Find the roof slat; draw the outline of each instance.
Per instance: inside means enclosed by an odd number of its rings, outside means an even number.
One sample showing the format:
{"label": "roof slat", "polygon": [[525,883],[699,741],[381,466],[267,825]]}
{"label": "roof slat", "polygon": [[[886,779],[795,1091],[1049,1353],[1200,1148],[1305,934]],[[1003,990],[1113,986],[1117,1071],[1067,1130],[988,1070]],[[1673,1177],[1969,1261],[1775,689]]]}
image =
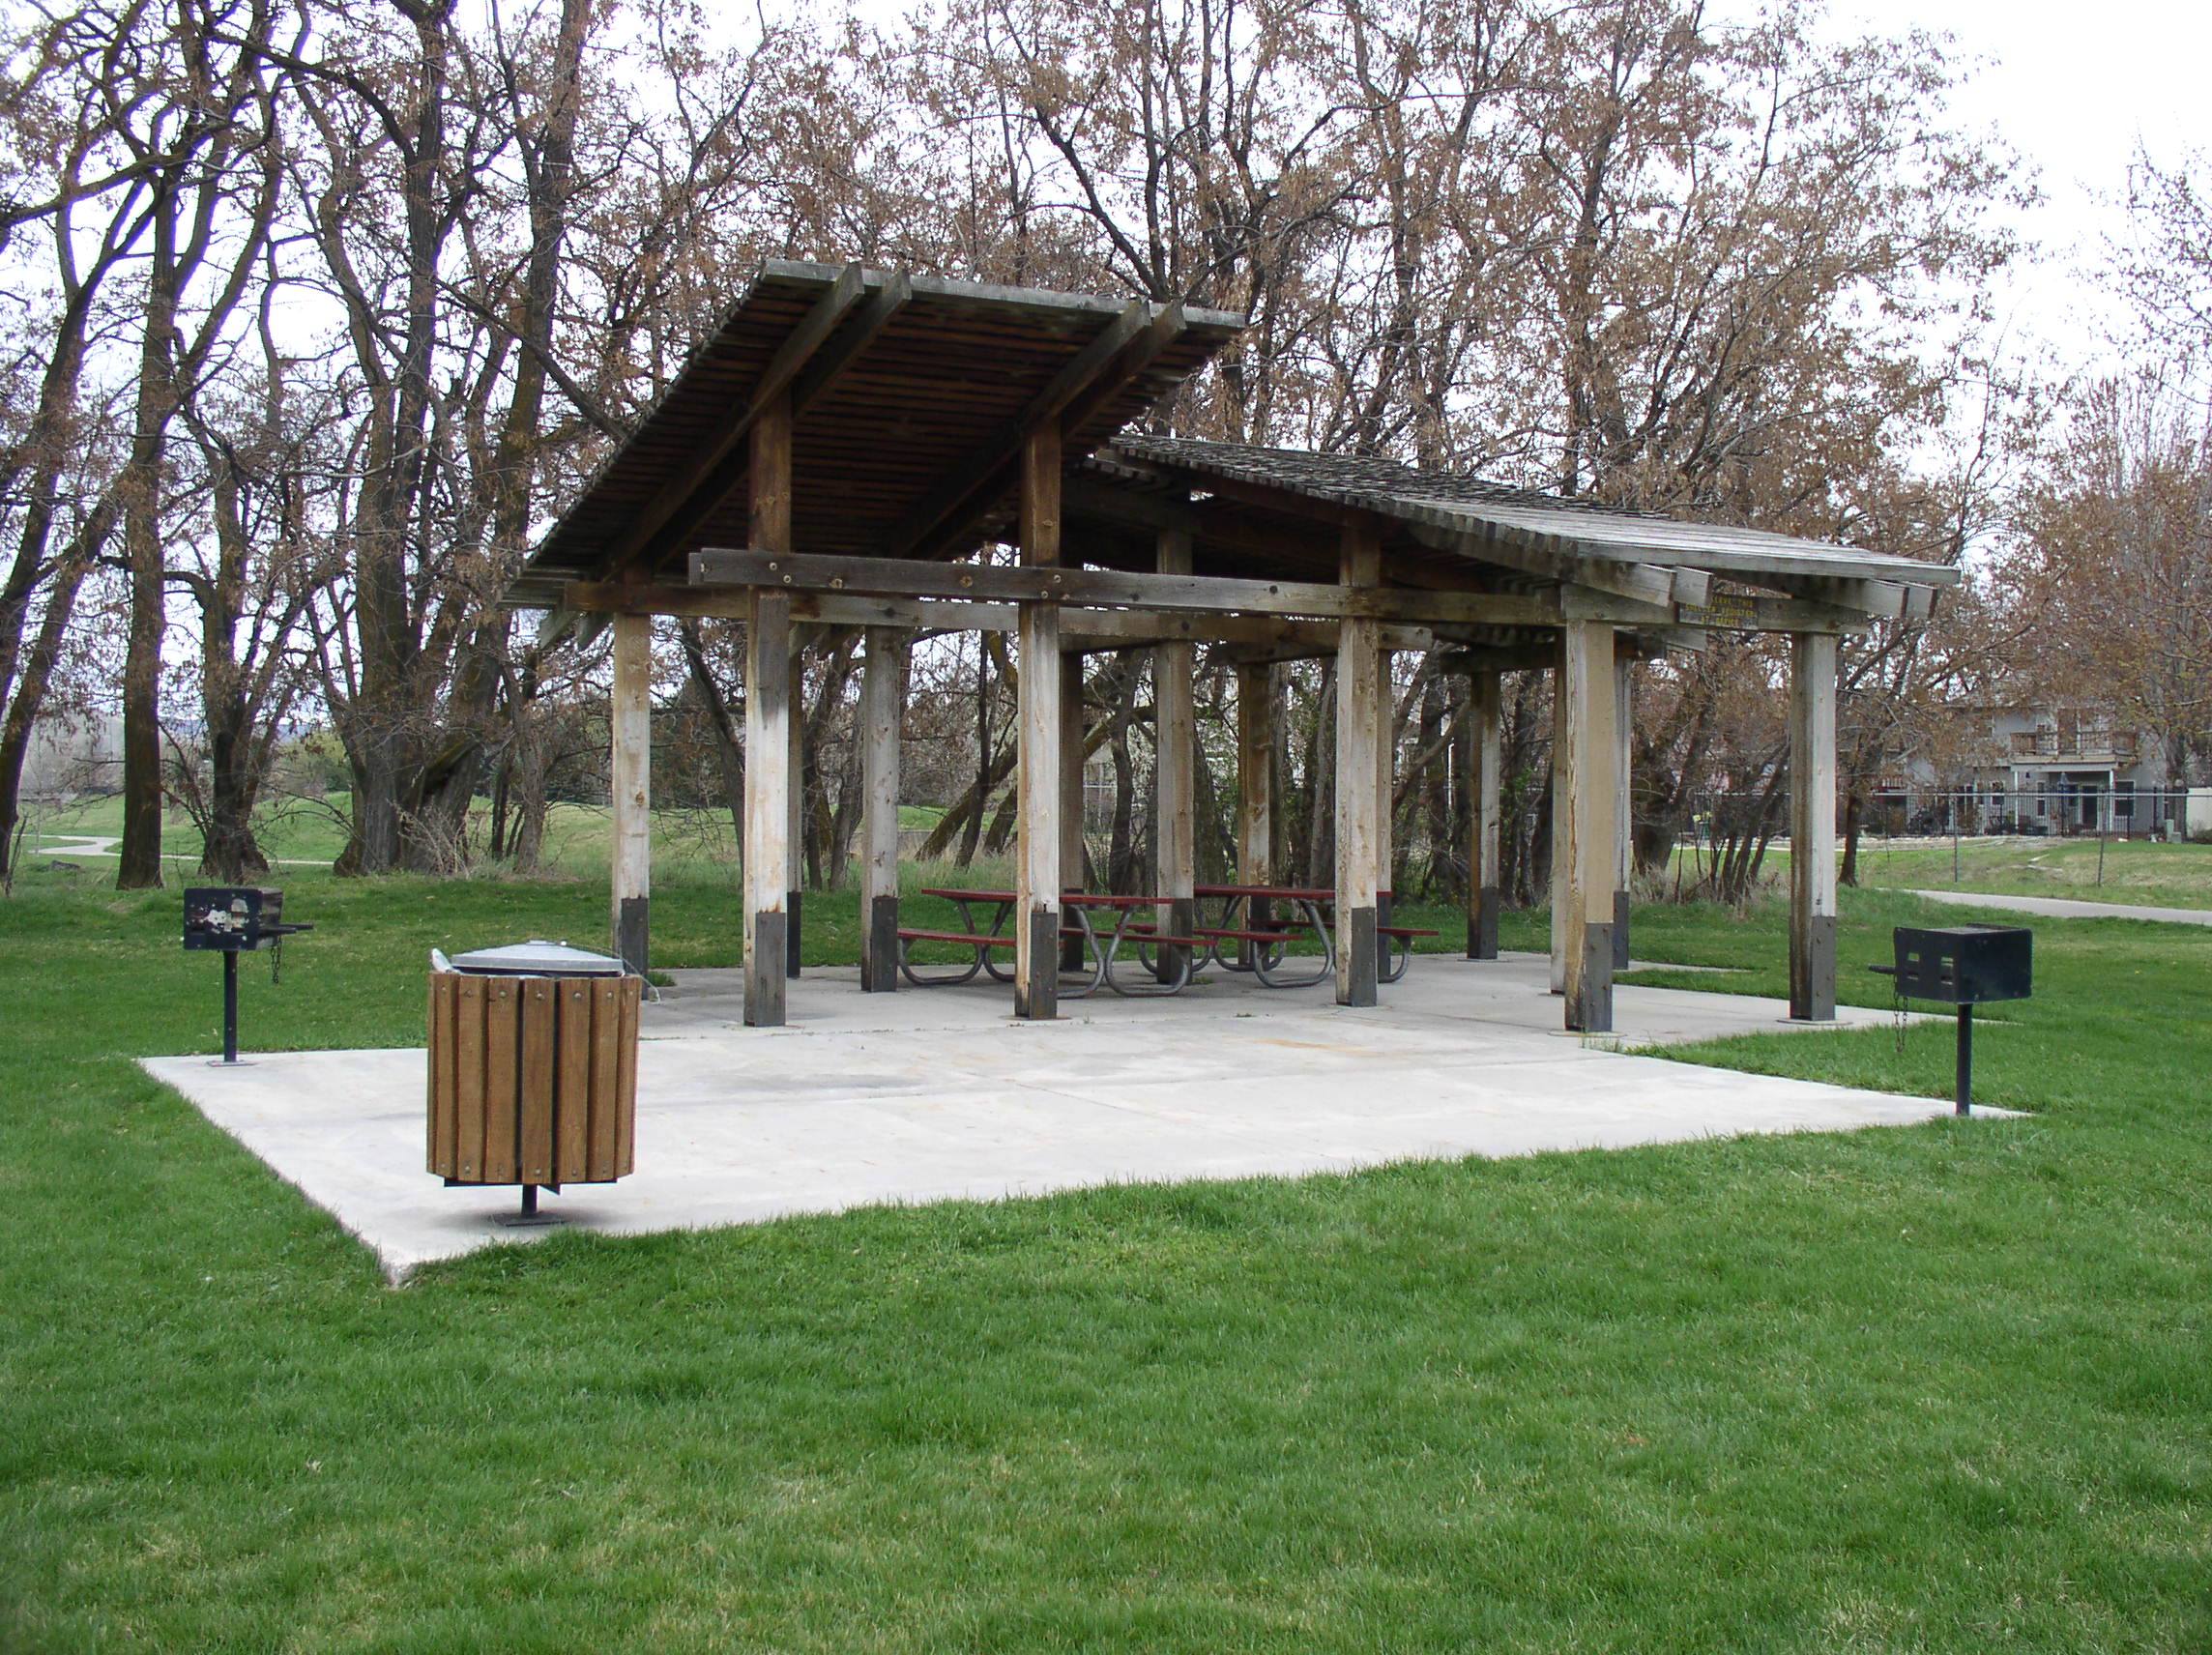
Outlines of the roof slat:
{"label": "roof slat", "polygon": [[[1402,521],[1425,544],[1474,559],[1629,595],[1607,569],[1634,570],[1624,577],[1638,587],[1692,569],[1774,588],[1820,580],[1825,599],[1875,616],[1916,612],[1895,588],[1930,590],[1957,584],[1957,568],[1735,526],[1683,521],[1519,489],[1464,474],[1424,473],[1384,460],[1124,434],[1101,459],[1100,473],[1126,482],[1148,468],[1166,468],[1190,479],[1254,484]],[[1694,602],[1695,579],[1687,579],[1678,601]]]}

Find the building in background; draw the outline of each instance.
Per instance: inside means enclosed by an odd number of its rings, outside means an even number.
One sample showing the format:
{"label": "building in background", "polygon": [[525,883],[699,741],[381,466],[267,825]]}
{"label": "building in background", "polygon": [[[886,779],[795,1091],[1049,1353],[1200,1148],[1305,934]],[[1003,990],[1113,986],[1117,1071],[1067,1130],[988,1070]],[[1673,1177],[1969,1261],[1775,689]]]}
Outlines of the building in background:
{"label": "building in background", "polygon": [[2212,789],[2175,786],[2156,747],[2100,707],[2041,705],[1996,706],[1962,706],[1949,740],[1880,781],[1874,803],[1885,830],[2041,836],[2092,834],[2166,838],[2212,834]]}

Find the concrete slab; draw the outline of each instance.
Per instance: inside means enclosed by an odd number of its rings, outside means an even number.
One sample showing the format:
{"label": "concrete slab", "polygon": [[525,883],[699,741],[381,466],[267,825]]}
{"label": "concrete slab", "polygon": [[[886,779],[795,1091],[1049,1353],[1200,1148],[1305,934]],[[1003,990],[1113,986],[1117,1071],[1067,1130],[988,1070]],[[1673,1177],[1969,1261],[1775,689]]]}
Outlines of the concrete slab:
{"label": "concrete slab", "polygon": [[[1621,1147],[1754,1132],[1831,1130],[1915,1122],[1949,1113],[1951,1104],[1679,1063],[1613,1050],[1788,1028],[1782,1002],[1712,993],[1620,987],[1616,1034],[1601,1041],[1562,1037],[1539,955],[1488,963],[1426,957],[1372,1009],[1337,1008],[1325,987],[1274,992],[1219,970],[1180,997],[1080,1000],[1051,1025],[1014,1022],[1005,988],[985,984],[864,997],[853,970],[815,971],[791,985],[792,1026],[771,1031],[743,1030],[739,972],[678,973],[678,989],[645,1010],[636,1175],[614,1185],[573,1186],[543,1204],[577,1227],[617,1234],[735,1224],[872,1205],[1025,1196],[1118,1181],[1300,1175],[1412,1159]],[[367,1244],[395,1282],[422,1263],[545,1234],[498,1225],[517,1202],[511,1189],[449,1189],[422,1170],[425,1054],[421,1049],[268,1054],[238,1069],[211,1068],[204,1058],[155,1059],[145,1064]],[[1846,1024],[1880,1024],[1889,1013],[1844,1007]]]}

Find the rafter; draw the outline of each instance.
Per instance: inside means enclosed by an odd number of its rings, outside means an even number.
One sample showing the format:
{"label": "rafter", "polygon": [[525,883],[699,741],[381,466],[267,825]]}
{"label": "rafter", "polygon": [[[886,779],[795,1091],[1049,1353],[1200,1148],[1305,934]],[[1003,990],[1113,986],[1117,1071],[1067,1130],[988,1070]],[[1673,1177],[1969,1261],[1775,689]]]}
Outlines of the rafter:
{"label": "rafter", "polygon": [[884,549],[888,557],[928,557],[958,538],[998,501],[1011,483],[1028,435],[1054,421],[1063,433],[1079,425],[1149,365],[1181,332],[1185,319],[1180,305],[1168,305],[1154,316],[1148,302],[1140,301],[1123,309],[1016,415],[946,473],[944,479],[885,537]]}
{"label": "rafter", "polygon": [[[749,467],[742,444],[762,415],[784,392],[791,392],[795,415],[815,399],[876,335],[911,294],[911,285],[903,274],[885,285],[861,313],[859,326],[839,331],[866,295],[863,272],[858,264],[845,266],[837,279],[794,329],[764,368],[745,401],[735,406],[701,438],[684,462],[607,549],[605,566],[610,572],[633,561],[653,562],[710,519],[745,479]],[[835,351],[823,350],[835,336]]]}

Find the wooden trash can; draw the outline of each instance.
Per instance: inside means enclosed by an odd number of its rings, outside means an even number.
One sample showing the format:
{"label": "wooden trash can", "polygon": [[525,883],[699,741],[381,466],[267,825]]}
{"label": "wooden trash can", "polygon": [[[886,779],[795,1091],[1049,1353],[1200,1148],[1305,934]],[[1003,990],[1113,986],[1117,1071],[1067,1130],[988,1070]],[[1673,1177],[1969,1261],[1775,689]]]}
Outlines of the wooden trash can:
{"label": "wooden trash can", "polygon": [[638,1019],[643,979],[638,976],[481,975],[437,970],[429,980],[427,1171],[456,1184],[545,1186],[616,1180],[633,1171]]}

